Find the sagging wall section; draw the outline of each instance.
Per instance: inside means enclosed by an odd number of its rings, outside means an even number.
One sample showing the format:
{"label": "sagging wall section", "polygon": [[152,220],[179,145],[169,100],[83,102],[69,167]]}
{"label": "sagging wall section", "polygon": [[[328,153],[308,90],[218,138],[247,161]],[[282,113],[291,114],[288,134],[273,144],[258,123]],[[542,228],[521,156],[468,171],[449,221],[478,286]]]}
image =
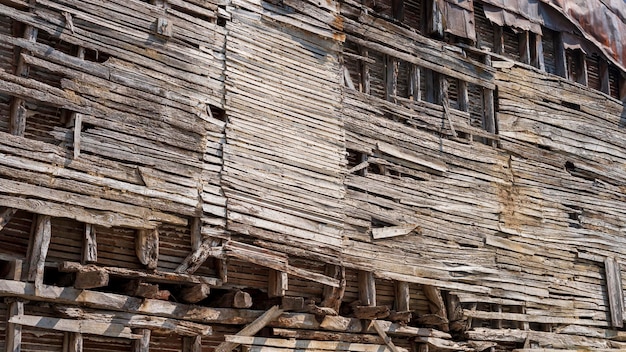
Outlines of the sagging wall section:
{"label": "sagging wall section", "polygon": [[0,261],[3,277],[0,286],[4,349],[14,351],[117,349],[139,351],[229,351],[241,344],[248,350],[290,349],[341,350],[496,350],[585,347],[623,349],[623,223],[624,104],[618,100],[621,76],[607,64],[606,76],[593,72],[585,84],[575,63],[590,59],[563,56],[564,78],[554,74],[556,50],[545,44],[549,65],[543,65],[519,44],[531,35],[494,25],[478,14],[477,46],[437,27],[437,2],[269,1],[41,1],[1,3],[0,140]]}

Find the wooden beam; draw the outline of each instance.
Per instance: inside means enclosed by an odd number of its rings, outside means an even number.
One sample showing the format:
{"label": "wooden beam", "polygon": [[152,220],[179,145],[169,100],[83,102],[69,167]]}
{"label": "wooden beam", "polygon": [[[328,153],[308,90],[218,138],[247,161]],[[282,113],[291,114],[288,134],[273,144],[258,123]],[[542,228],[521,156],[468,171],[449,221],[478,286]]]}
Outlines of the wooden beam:
{"label": "wooden beam", "polygon": [[184,302],[191,303],[197,303],[205,299],[209,296],[210,292],[210,286],[205,284],[198,284],[191,286],[182,288],[180,292],[180,297]]}
{"label": "wooden beam", "polygon": [[213,306],[223,308],[250,308],[253,303],[251,295],[249,293],[239,290],[234,290],[224,294],[218,298],[215,302],[211,302]]}
{"label": "wooden beam", "polygon": [[135,246],[136,254],[140,262],[149,269],[156,269],[158,264],[159,248],[159,236],[158,229],[140,229],[136,231],[136,239]]}
{"label": "wooden beam", "polygon": [[376,291],[375,280],[374,276],[372,272],[363,271],[359,271],[358,274],[359,299],[362,305],[367,306],[376,306]]}
{"label": "wooden beam", "polygon": [[[26,125],[26,113],[25,102],[23,98],[14,97],[10,107],[9,117],[10,119],[10,133],[19,136],[24,136]],[[29,65],[25,63],[21,53],[25,50],[21,49],[18,58],[15,73],[15,75],[25,78],[29,76]],[[38,29],[30,25],[26,25],[23,37],[30,42],[36,42],[38,33]]]}
{"label": "wooden beam", "polygon": [[522,32],[518,34],[519,44],[520,61],[523,63],[528,64],[532,63],[531,62],[530,43],[529,31],[522,31]]}
{"label": "wooden beam", "polygon": [[379,323],[380,322],[376,320],[372,320],[371,324],[376,331],[383,340],[388,347],[392,352],[400,352],[400,349],[396,347],[391,339],[386,333],[384,329]]}
{"label": "wooden beam", "polygon": [[[371,352],[378,352],[389,351],[383,346],[375,344],[353,343],[348,343],[341,341],[327,341],[305,340],[285,339],[247,336],[225,335],[225,340],[231,342],[239,344],[273,347],[289,349],[300,351],[309,349],[313,350],[342,351]],[[407,352],[407,349],[396,349],[391,352]]]}
{"label": "wooden beam", "polygon": [[604,93],[608,95],[610,95],[610,91],[611,87],[610,86],[609,69],[609,65],[608,61],[600,57],[599,62],[599,70],[598,74],[600,82],[600,90]]}
{"label": "wooden beam", "polygon": [[77,289],[89,289],[103,287],[107,286],[109,283],[109,274],[105,271],[80,271],[76,273],[76,278],[73,286]]}
{"label": "wooden beam", "polygon": [[83,352],[83,338],[82,334],[78,333],[70,332],[66,332],[64,335],[63,348],[63,352]]}
{"label": "wooden beam", "polygon": [[[359,61],[360,64],[361,74],[360,91],[366,94],[371,94],[370,79],[370,67],[368,63],[364,59]],[[363,46],[358,46],[359,50],[359,54],[363,57],[368,58],[368,48]]]}
{"label": "wooden beam", "polygon": [[[254,321],[245,327],[235,335],[238,336],[252,336],[262,329],[270,322],[274,320],[280,316],[284,311],[277,306],[273,306]],[[225,341],[219,345],[215,348],[214,352],[230,352],[240,344],[238,343]]]}
{"label": "wooden beam", "polygon": [[274,335],[292,339],[309,340],[334,341],[340,341],[348,343],[357,343],[376,344],[380,345],[385,344],[384,340],[378,335],[349,333],[330,332],[311,330],[302,330],[278,328],[273,328],[272,331]]}
{"label": "wooden beam", "polygon": [[395,309],[400,312],[410,311],[410,288],[408,282],[399,281],[395,281]]}
{"label": "wooden beam", "polygon": [[384,55],[385,71],[384,79],[385,81],[385,100],[394,102],[397,95],[398,68],[398,60],[390,55]]}
{"label": "wooden beam", "polygon": [[542,36],[540,34],[532,33],[531,36],[533,36],[535,40],[531,40],[532,47],[531,48],[531,65],[545,72],[545,60],[544,56]]}
{"label": "wooden beam", "polygon": [[421,101],[421,68],[414,64],[409,63],[408,90],[408,97],[415,101]]}
{"label": "wooden beam", "polygon": [[469,96],[468,85],[466,81],[461,80],[457,80],[457,85],[458,95],[457,99],[458,105],[458,109],[462,111],[468,112],[469,110]]}
{"label": "wooden beam", "polygon": [[496,54],[503,55],[505,52],[504,34],[504,30],[501,26],[494,24],[494,36],[493,40],[494,46],[494,51]]}
{"label": "wooden beam", "polygon": [[82,308],[73,306],[58,305],[54,305],[54,310],[60,314],[62,318],[68,318],[87,321],[97,321],[105,323],[117,323],[135,329],[148,329],[166,334],[174,333],[183,336],[189,336],[212,335],[212,330],[211,326],[187,321],[151,315],[137,314],[121,312]]}
{"label": "wooden beam", "polygon": [[135,333],[139,335],[139,338],[134,341],[133,344],[133,352],[149,352],[151,334],[151,330],[147,329],[136,329]]}
{"label": "wooden beam", "polygon": [[576,74],[577,79],[576,82],[586,86],[588,86],[588,73],[587,62],[585,53],[581,50],[575,50],[573,59],[577,61],[576,66],[577,71]]}
{"label": "wooden beam", "polygon": [[562,77],[566,78],[570,77],[568,75],[566,55],[562,35],[560,32],[555,32],[554,35],[555,60],[555,66],[556,74]]}
{"label": "wooden beam", "polygon": [[201,336],[197,336],[187,337],[183,337],[182,346],[182,352],[202,352],[202,343]]}
{"label": "wooden beam", "polygon": [[24,304],[22,300],[11,298],[4,298],[7,305],[7,319],[5,339],[5,352],[21,352],[22,330],[22,326],[17,323],[10,322],[11,319],[18,316],[22,316],[24,313]]}
{"label": "wooden beam", "polygon": [[604,262],[607,290],[611,319],[611,326],[618,328],[622,328],[624,325],[624,299],[620,265],[613,257],[607,257]]}
{"label": "wooden beam", "polygon": [[221,286],[222,283],[220,279],[201,276],[175,273],[169,272],[134,269],[129,269],[116,267],[98,266],[92,264],[84,265],[74,262],[63,262],[59,264],[59,271],[66,272],[82,272],[99,271],[108,273],[109,275],[133,279],[141,279],[159,283],[174,283],[197,284],[205,284],[211,286]]}
{"label": "wooden beam", "polygon": [[175,272],[180,273],[193,274],[209,257],[222,258],[224,254],[223,247],[219,246],[221,242],[221,239],[211,237],[207,237],[202,242],[198,248],[188,255],[180,265],[176,268]]}
{"label": "wooden beam", "polygon": [[202,221],[200,217],[194,217],[190,225],[190,229],[191,245],[192,251],[197,251],[203,243],[203,239],[201,231],[202,231]]}
{"label": "wooden beam", "polygon": [[97,262],[98,258],[97,253],[97,238],[95,225],[85,223],[83,242],[82,253],[82,263],[84,264]]}
{"label": "wooden beam", "polygon": [[6,226],[18,209],[6,207],[2,207],[0,211],[0,231]]}
{"label": "wooden beam", "polygon": [[288,288],[288,277],[287,273],[271,269],[269,270],[268,285],[268,297],[272,298],[273,297],[280,297],[284,296]]}
{"label": "wooden beam", "polygon": [[326,264],[325,269],[325,274],[330,277],[340,280],[340,287],[336,287],[324,286],[323,291],[323,299],[321,303],[321,307],[327,307],[339,312],[342,301],[345,293],[346,283],[345,272],[345,268],[342,266],[331,264]]}
{"label": "wooden beam", "polygon": [[423,285],[422,288],[425,295],[429,302],[430,313],[435,315],[445,322],[441,326],[443,331],[448,332],[449,330],[448,320],[447,318],[448,316],[443,298],[441,292],[437,287],[429,285]]}
{"label": "wooden beam", "polygon": [[140,335],[133,334],[129,328],[120,324],[112,323],[106,323],[95,321],[85,321],[28,315],[19,315],[11,317],[9,322],[43,329],[87,334],[130,339],[139,339]]}
{"label": "wooden beam", "polygon": [[83,115],[78,113],[74,113],[74,117],[73,138],[73,158],[76,159],[80,156],[81,141],[82,119]]}
{"label": "wooden beam", "polygon": [[29,261],[28,274],[28,281],[34,281],[37,288],[43,284],[44,267],[51,238],[51,217],[46,215],[37,215],[35,221],[35,227]]}

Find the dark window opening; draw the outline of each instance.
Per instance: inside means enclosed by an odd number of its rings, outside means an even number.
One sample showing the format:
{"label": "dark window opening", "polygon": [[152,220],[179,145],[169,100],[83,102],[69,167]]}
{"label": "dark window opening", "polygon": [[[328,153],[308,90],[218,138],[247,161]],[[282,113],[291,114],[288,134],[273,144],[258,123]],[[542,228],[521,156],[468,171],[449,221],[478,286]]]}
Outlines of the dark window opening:
{"label": "dark window opening", "polygon": [[552,30],[542,27],[543,36],[542,37],[542,42],[544,59],[545,71],[551,74],[557,74],[555,57],[556,53],[555,50],[555,38],[554,33]]}
{"label": "dark window opening", "polygon": [[85,53],[84,60],[92,62],[103,63],[108,60],[110,56],[97,50],[87,49],[85,49]]}
{"label": "dark window opening", "polygon": [[513,29],[509,27],[503,27],[502,34],[503,32],[504,48],[504,56],[505,56],[515,61],[521,62],[520,49],[520,45],[519,34],[513,31]]}
{"label": "dark window opening", "polygon": [[227,118],[225,110],[221,108],[211,105],[209,105],[209,113],[210,111],[212,117],[223,122],[227,122]]}
{"label": "dark window opening", "polygon": [[372,217],[371,222],[371,228],[380,228],[393,226],[394,225],[390,223],[380,219]]}
{"label": "dark window opening", "polygon": [[489,51],[495,52],[494,47],[494,41],[495,35],[494,26],[487,18],[484,12],[483,5],[479,2],[474,2],[474,10],[475,26],[477,38],[476,46],[479,48],[487,48],[491,50]]}
{"label": "dark window opening", "polygon": [[593,55],[585,57],[586,61],[588,80],[588,86],[596,90],[601,90],[600,62],[600,58],[597,54],[593,54]]}
{"label": "dark window opening", "polygon": [[579,104],[563,101],[561,103],[562,106],[575,110],[580,111],[580,106]]}
{"label": "dark window opening", "polygon": [[402,22],[409,27],[414,29],[419,32],[421,32],[422,20],[422,0],[405,0],[404,3],[403,19]]}

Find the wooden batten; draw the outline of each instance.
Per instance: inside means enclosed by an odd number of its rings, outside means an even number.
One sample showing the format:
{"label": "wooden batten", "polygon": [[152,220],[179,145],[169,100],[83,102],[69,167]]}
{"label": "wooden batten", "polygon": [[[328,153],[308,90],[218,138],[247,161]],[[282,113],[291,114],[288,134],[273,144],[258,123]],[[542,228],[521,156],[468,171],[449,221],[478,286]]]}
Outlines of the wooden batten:
{"label": "wooden batten", "polygon": [[358,274],[359,296],[359,300],[361,303],[361,305],[368,306],[376,306],[376,287],[374,275],[373,273],[365,271],[359,271]]}
{"label": "wooden batten", "polygon": [[384,55],[385,67],[385,73],[384,77],[385,83],[385,99],[389,101],[394,101],[394,97],[398,95],[397,89],[398,79],[398,60],[388,55]]}
{"label": "wooden batten", "polygon": [[95,225],[89,224],[85,224],[83,242],[82,261],[81,259],[82,264],[94,263],[98,261],[97,237]]}
{"label": "wooden batten", "polygon": [[604,262],[606,281],[612,326],[618,328],[622,328],[624,325],[624,298],[621,272],[619,263],[613,257],[607,257]]}
{"label": "wooden batten", "polygon": [[[23,136],[26,128],[26,118],[27,114],[25,106],[25,102],[22,98],[14,97],[10,107],[9,117],[10,123],[10,133],[19,136]],[[16,66],[15,75],[22,77],[28,77],[29,73],[29,66],[25,62],[22,55],[18,55],[18,60]],[[38,28],[31,25],[25,25],[23,38],[31,42],[37,42]]]}
{"label": "wooden batten", "polygon": [[141,229],[136,231],[136,245],[135,250],[139,261],[149,269],[155,269],[157,268],[159,253],[159,233],[157,229],[145,230]]}
{"label": "wooden batten", "polygon": [[30,253],[27,277],[29,281],[35,282],[36,286],[42,285],[43,283],[44,268],[51,237],[51,217],[44,215],[37,215],[35,218],[34,232],[32,236],[32,244],[30,249]]}

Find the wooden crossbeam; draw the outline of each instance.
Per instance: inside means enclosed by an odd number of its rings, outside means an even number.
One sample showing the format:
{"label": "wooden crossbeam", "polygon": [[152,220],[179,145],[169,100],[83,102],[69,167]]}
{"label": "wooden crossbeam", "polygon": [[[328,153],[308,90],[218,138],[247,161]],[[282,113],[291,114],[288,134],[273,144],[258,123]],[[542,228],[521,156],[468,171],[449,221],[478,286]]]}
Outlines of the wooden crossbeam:
{"label": "wooden crossbeam", "polygon": [[120,324],[112,323],[106,323],[95,321],[76,320],[28,315],[14,315],[8,320],[11,323],[35,327],[42,329],[70,332],[120,338],[133,339],[141,338],[141,336],[131,332],[130,328],[124,326]]}
{"label": "wooden crossbeam", "polygon": [[[252,336],[258,332],[270,322],[274,320],[280,316],[284,311],[277,306],[273,306],[263,314],[236,334],[236,336]],[[240,344],[236,342],[232,342],[226,341],[219,345],[215,348],[214,352],[230,352]]]}

